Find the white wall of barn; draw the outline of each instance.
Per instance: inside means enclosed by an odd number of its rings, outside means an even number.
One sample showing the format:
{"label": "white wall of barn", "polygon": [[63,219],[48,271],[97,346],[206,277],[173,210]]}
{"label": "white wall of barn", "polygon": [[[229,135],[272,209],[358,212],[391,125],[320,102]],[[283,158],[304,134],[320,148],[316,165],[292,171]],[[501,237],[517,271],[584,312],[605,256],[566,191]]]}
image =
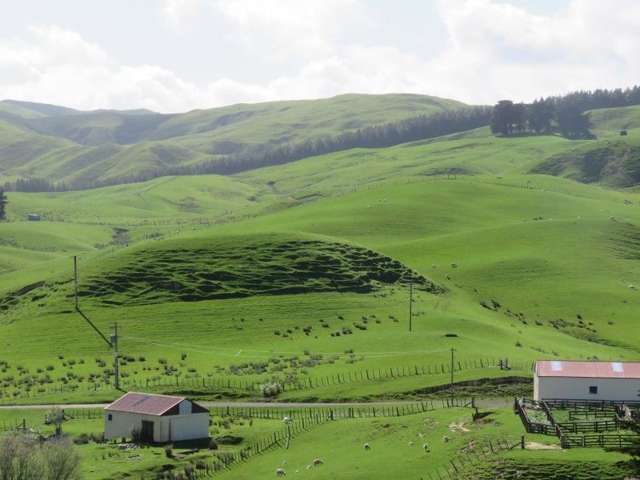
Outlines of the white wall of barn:
{"label": "white wall of barn", "polygon": [[[125,412],[105,411],[105,439],[131,438],[131,432],[135,429],[141,430],[143,420],[154,422],[154,442],[159,443],[197,439],[208,438],[209,414],[205,412],[193,414],[160,416],[138,414]],[[108,419],[111,414],[111,420]]]}
{"label": "white wall of barn", "polygon": [[[539,377],[535,375],[534,380],[534,400],[557,399],[625,401],[640,401],[640,379],[612,378],[582,378],[560,377]],[[590,393],[590,387],[597,387],[597,393]]]}

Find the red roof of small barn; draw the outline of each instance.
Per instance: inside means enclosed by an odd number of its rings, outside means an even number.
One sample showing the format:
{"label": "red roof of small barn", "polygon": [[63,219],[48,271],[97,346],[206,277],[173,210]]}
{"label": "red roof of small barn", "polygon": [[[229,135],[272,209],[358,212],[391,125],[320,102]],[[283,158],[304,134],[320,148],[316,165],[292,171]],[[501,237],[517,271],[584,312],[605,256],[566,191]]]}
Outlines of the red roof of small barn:
{"label": "red roof of small barn", "polygon": [[640,379],[640,362],[602,362],[580,361],[559,361],[540,361],[536,362],[536,375],[539,377],[557,377],[580,378],[617,378]]}
{"label": "red roof of small barn", "polygon": [[161,416],[186,399],[185,397],[181,397],[143,393],[129,392],[124,395],[105,408],[105,410],[151,415],[156,415]]}

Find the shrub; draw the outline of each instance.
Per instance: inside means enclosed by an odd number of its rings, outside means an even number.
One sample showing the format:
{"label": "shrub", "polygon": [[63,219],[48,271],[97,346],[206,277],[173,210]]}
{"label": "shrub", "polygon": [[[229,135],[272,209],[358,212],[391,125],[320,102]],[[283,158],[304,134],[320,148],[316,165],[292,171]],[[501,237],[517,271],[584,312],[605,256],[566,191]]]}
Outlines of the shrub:
{"label": "shrub", "polygon": [[270,383],[262,385],[261,392],[262,390],[262,395],[267,398],[275,397],[276,396],[282,392],[282,387],[279,383],[275,382],[271,383]]}
{"label": "shrub", "polygon": [[137,428],[133,428],[131,431],[131,439],[133,443],[138,444],[142,442],[142,435],[141,430]]}
{"label": "shrub", "polygon": [[80,445],[85,445],[89,443],[91,439],[90,435],[86,434],[87,433],[82,433],[73,440],[74,443]]}

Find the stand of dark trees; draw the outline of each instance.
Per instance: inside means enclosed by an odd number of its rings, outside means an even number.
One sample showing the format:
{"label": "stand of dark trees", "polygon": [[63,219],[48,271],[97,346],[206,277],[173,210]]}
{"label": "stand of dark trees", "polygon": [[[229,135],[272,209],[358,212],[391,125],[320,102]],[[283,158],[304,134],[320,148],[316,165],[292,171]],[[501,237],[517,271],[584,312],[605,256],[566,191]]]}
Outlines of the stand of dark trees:
{"label": "stand of dark trees", "polygon": [[486,126],[490,121],[492,109],[488,107],[472,107],[464,109],[442,112],[427,116],[420,116],[392,123],[369,127],[346,133],[333,137],[326,137],[295,144],[288,144],[267,149],[263,147],[237,154],[225,156],[215,160],[194,165],[170,167],[146,172],[131,176],[114,178],[104,181],[78,181],[67,184],[61,183],[52,183],[40,178],[21,179],[4,185],[7,191],[37,192],[50,192],[87,189],[119,184],[140,182],[163,176],[197,175],[212,174],[228,175],[263,167],[288,163],[312,156],[321,155],[354,148],[374,148],[387,147],[413,141],[418,141]]}
{"label": "stand of dark trees", "polygon": [[427,116],[421,116],[383,125],[368,127],[336,136],[311,140],[298,144],[280,146],[265,152],[247,153],[229,156],[219,161],[197,165],[194,169],[205,168],[206,173],[231,174],[262,167],[288,163],[309,157],[356,148],[382,148],[409,142],[427,139],[469,130],[487,125],[491,117],[491,109],[487,107],[474,107],[465,109],[443,112]]}
{"label": "stand of dark trees", "polygon": [[19,179],[14,182],[8,182],[4,184],[4,190],[8,191],[25,192],[61,192],[69,190],[64,182],[51,182],[45,179],[31,177],[33,178]]}
{"label": "stand of dark trees", "polygon": [[6,206],[8,202],[7,197],[3,189],[1,187],[0,190],[0,220],[2,220],[6,219]]}
{"label": "stand of dark trees", "polygon": [[625,89],[582,91],[574,92],[564,96],[558,96],[539,99],[530,104],[515,103],[510,100],[503,100],[497,103],[493,109],[491,120],[491,129],[494,134],[510,135],[528,132],[539,134],[558,132],[568,138],[594,138],[589,130],[591,126],[587,110],[628,106],[640,104],[640,85]]}

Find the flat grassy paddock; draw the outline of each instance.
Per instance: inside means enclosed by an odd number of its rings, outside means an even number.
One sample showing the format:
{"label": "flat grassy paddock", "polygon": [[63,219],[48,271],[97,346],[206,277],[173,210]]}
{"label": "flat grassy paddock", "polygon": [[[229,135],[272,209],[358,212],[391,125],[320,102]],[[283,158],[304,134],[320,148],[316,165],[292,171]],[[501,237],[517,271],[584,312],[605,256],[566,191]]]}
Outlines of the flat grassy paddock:
{"label": "flat grassy paddock", "polygon": [[[542,445],[557,446],[557,438],[537,435],[526,435],[527,451],[515,450],[479,457],[478,451],[489,452],[489,441],[495,448],[499,443],[517,445],[522,431],[520,421],[509,408],[491,411],[481,420],[472,423],[470,409],[457,408],[439,410],[410,416],[339,420],[315,426],[293,438],[287,450],[283,444],[240,464],[232,465],[227,473],[218,474],[222,478],[261,478],[274,475],[277,468],[283,468],[289,476],[312,478],[332,478],[345,474],[352,478],[425,478],[445,475],[452,459],[460,465],[474,458],[473,468],[480,472],[514,461],[527,479],[544,470],[546,464],[572,465],[579,478],[592,479],[588,471],[579,467],[587,462],[590,468],[603,472],[615,470],[616,462],[626,462],[628,457],[621,454],[604,453],[594,449],[556,450],[534,450]],[[151,447],[123,450],[113,443],[97,444],[92,441],[76,446],[84,459],[83,478],[99,480],[116,479],[148,474],[168,464],[179,470],[189,463],[211,462],[212,451],[203,450],[193,455],[185,448],[174,448],[176,459],[167,459],[163,448]],[[215,453],[232,452],[258,439],[266,438],[283,429],[281,420],[252,419],[232,417],[212,417],[211,435],[215,437],[223,435],[241,436],[244,441],[236,447],[222,445]],[[66,421],[62,430],[76,440],[83,434],[100,434],[104,422],[99,411],[92,411],[93,418],[80,418],[78,411],[70,410],[70,414],[79,417]],[[43,424],[45,411],[41,410],[0,411],[0,424],[25,421],[29,427],[47,434],[54,428]],[[323,461],[323,465],[307,468],[317,457]],[[367,451],[363,446],[366,442],[372,448]],[[422,447],[429,445],[428,452]],[[297,421],[295,411],[292,418]]]}

